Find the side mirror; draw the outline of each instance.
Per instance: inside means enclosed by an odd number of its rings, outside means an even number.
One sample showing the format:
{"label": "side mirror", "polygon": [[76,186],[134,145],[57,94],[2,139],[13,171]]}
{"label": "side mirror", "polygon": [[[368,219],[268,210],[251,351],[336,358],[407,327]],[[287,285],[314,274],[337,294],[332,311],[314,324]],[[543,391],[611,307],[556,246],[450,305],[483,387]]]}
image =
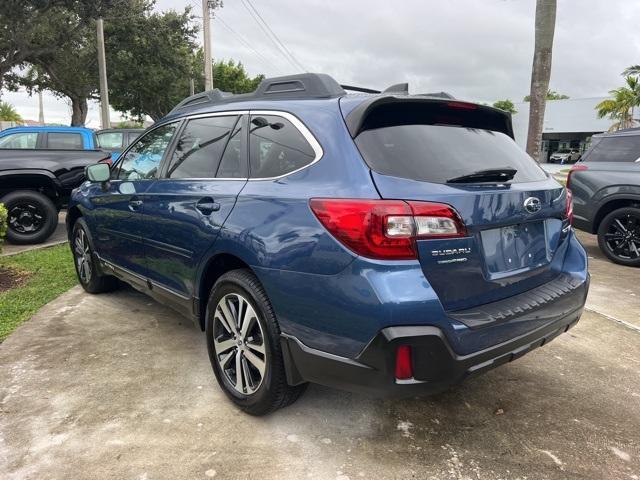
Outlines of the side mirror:
{"label": "side mirror", "polygon": [[88,180],[93,183],[103,183],[109,181],[110,177],[110,169],[108,164],[104,163],[100,163],[92,165],[85,167],[85,175]]}

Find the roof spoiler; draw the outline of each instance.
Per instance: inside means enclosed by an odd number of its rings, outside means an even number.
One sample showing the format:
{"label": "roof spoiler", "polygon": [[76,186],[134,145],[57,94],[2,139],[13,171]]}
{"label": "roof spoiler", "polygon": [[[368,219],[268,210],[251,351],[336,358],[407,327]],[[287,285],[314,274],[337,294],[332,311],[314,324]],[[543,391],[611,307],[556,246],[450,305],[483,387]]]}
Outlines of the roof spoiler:
{"label": "roof spoiler", "polygon": [[371,97],[357,105],[345,118],[345,122],[352,139],[365,130],[379,127],[380,122],[384,123],[388,120],[398,124],[406,124],[438,121],[436,117],[431,117],[429,113],[444,109],[461,112],[465,112],[466,126],[470,128],[481,128],[504,133],[514,139],[511,114],[493,107],[473,103],[456,101],[449,97],[439,98],[432,94],[423,96],[388,95]]}

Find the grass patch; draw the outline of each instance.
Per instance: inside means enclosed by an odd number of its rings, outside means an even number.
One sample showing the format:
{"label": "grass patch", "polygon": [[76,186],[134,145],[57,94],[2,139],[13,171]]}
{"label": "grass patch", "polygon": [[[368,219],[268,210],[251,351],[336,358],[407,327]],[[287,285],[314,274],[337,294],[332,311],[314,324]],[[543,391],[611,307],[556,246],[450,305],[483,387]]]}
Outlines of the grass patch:
{"label": "grass patch", "polygon": [[34,250],[8,257],[0,257],[0,267],[6,268],[23,273],[26,281],[0,294],[0,341],[4,340],[16,327],[29,318],[40,308],[76,284],[77,282],[72,256],[68,245],[64,244],[52,247]]}

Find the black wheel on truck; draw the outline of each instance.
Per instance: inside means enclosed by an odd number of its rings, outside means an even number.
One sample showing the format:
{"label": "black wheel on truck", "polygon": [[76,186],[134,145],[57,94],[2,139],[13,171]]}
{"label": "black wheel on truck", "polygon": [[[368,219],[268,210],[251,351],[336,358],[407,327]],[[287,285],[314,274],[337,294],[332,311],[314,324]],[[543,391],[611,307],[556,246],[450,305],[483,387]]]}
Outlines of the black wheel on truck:
{"label": "black wheel on truck", "polygon": [[44,242],[55,230],[58,224],[58,210],[51,200],[46,196],[39,192],[27,190],[19,190],[7,194],[0,199],[0,203],[4,204],[8,212],[7,225],[8,223],[7,239],[11,244],[36,244]]}

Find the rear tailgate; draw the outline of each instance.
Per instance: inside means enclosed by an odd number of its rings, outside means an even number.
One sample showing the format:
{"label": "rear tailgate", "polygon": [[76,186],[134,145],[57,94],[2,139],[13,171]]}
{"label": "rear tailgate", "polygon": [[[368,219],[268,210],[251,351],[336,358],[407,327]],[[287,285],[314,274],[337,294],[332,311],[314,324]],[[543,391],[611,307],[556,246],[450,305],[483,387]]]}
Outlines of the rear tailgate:
{"label": "rear tailgate", "polygon": [[[465,237],[424,239],[417,242],[419,257],[425,275],[438,295],[445,309],[451,311],[467,309],[503,299],[537,287],[557,277],[562,266],[562,254],[568,228],[565,212],[567,203],[565,190],[520,149],[511,138],[510,118],[504,113],[491,108],[449,100],[403,101],[388,101],[355,114],[362,117],[357,122],[348,115],[347,124],[363,157],[372,170],[372,178],[382,198],[435,202],[454,207],[468,231]],[[472,180],[464,177],[488,169],[517,170],[511,180]]]}

